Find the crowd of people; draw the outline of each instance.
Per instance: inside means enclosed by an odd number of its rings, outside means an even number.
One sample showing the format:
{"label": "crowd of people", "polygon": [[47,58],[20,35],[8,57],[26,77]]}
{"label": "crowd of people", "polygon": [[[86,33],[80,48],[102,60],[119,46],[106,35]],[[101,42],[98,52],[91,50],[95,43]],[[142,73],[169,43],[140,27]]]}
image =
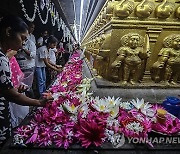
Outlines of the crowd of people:
{"label": "crowd of people", "polygon": [[[29,106],[42,106],[52,98],[46,91],[47,86],[51,83],[59,72],[61,72],[63,67],[68,60],[69,57],[74,50],[70,51],[70,44],[66,46],[62,41],[63,40],[59,40],[54,36],[48,34],[48,30],[44,30],[41,34],[40,38],[36,39],[33,33],[35,28],[35,24],[33,23],[26,24],[21,18],[14,16],[8,16],[1,19],[0,24],[0,147],[4,144],[6,140],[10,137],[12,128],[18,126],[22,119],[28,114],[29,110]],[[34,84],[39,94],[40,99],[35,99],[32,91]]]}

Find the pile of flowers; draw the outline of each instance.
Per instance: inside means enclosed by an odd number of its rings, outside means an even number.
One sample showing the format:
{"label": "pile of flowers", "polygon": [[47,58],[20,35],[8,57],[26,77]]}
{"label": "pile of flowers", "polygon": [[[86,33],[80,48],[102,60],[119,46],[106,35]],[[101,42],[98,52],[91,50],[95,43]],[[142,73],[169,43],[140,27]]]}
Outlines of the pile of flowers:
{"label": "pile of flowers", "polygon": [[[49,90],[51,92],[54,99],[52,102],[48,102],[45,107],[38,108],[38,109],[34,114],[29,124],[20,127],[15,131],[14,140],[14,144],[24,146],[32,145],[37,146],[48,146],[55,145],[58,147],[63,147],[67,149],[71,144],[80,144],[87,149],[90,146],[101,146],[104,142],[111,142],[113,147],[119,147],[123,137],[131,137],[146,138],[148,137],[148,133],[154,130],[169,134],[174,133],[178,133],[180,130],[180,121],[176,118],[173,119],[169,116],[166,124],[162,126],[161,124],[157,123],[156,116],[156,112],[159,106],[150,104],[141,99],[134,99],[130,101],[123,102],[121,98],[107,97],[101,98],[92,96],[92,93],[89,93],[91,86],[91,81],[94,80],[83,77],[82,70],[83,62],[80,58],[80,53],[76,52],[71,58],[57,78]],[[170,126],[174,129],[170,131]]]}

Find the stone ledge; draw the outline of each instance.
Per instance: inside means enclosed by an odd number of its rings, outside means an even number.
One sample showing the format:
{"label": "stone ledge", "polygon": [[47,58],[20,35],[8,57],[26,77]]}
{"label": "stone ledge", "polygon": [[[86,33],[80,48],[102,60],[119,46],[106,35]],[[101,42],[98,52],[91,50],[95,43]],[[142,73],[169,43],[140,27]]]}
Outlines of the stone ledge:
{"label": "stone ledge", "polygon": [[167,96],[173,96],[178,97],[176,96],[180,95],[180,88],[178,87],[164,88],[158,87],[149,87],[145,86],[140,88],[135,87],[122,87],[115,85],[117,83],[111,83],[108,81],[103,80],[105,79],[98,79],[92,72],[90,66],[88,66],[87,62],[84,61],[83,66],[83,75],[89,78],[91,78],[95,77],[95,80],[92,81],[91,86],[91,91],[93,91],[95,93],[92,95],[101,97],[110,96],[119,97],[123,98],[123,101],[132,100],[130,99],[137,98],[144,98],[146,102],[147,101],[151,103],[161,103],[165,100]]}

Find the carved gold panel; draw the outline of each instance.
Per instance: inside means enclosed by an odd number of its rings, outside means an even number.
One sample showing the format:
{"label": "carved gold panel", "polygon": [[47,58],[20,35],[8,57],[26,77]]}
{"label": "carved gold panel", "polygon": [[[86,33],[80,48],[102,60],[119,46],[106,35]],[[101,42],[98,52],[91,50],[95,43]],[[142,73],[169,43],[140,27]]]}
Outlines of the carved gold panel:
{"label": "carved gold panel", "polygon": [[98,78],[102,78],[113,83],[116,83],[122,86],[132,86],[140,87],[144,86],[167,87],[180,87],[180,70],[179,66],[180,60],[180,43],[179,39],[180,35],[180,5],[179,1],[167,0],[111,0],[107,1],[89,30],[82,41],[82,47],[86,46],[86,56],[95,71]]}

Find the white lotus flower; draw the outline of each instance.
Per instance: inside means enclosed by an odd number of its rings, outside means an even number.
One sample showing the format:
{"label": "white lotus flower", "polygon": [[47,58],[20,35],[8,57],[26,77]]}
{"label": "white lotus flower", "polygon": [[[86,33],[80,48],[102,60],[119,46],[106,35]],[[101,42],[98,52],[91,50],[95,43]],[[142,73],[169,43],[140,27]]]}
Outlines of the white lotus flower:
{"label": "white lotus flower", "polygon": [[65,111],[66,109],[69,113],[73,114],[77,114],[78,108],[80,106],[76,106],[75,108],[74,104],[70,105],[69,99],[68,101],[67,101],[63,104],[62,105],[64,109]]}
{"label": "white lotus flower", "polygon": [[147,103],[144,104],[143,108],[141,108],[141,112],[145,115],[149,117],[154,117],[154,116],[156,112],[152,107],[152,105],[147,102]]}
{"label": "white lotus flower", "polygon": [[119,98],[119,97],[115,99],[113,95],[112,99],[109,95],[108,97],[105,97],[105,101],[107,102],[109,108],[119,107],[121,102],[121,99],[123,98]]}
{"label": "white lotus flower", "polygon": [[113,96],[112,98],[110,97],[103,99],[98,98],[100,97],[95,97],[94,102],[95,100],[94,104],[91,105],[97,110],[97,111],[106,113],[110,113],[111,118],[115,118],[118,115],[119,111],[119,106],[121,102],[120,103],[121,98],[118,97],[116,100]]}
{"label": "white lotus flower", "polygon": [[91,97],[91,102],[98,103],[100,100],[99,96],[94,97],[96,98]]}
{"label": "white lotus flower", "polygon": [[130,101],[138,110],[144,106],[144,99],[141,99],[141,100],[137,98],[135,99],[137,100],[134,99]]}
{"label": "white lotus flower", "polygon": [[109,113],[109,110],[107,102],[103,99],[99,99],[99,97],[95,97],[94,101],[95,99],[95,101],[92,105],[93,108],[100,112]]}
{"label": "white lotus flower", "polygon": [[108,96],[108,98],[105,97],[104,101],[105,99],[107,106],[107,107],[109,111],[111,118],[114,118],[118,115],[119,111],[119,107],[121,102],[121,98],[119,98],[119,97],[115,99],[114,96],[112,98]]}
{"label": "white lotus flower", "polygon": [[138,97],[135,101],[134,98],[131,102],[133,105],[145,115],[149,117],[153,117],[155,114],[155,110],[153,110],[152,105],[147,102],[146,104],[144,101],[144,99],[139,100]]}
{"label": "white lotus flower", "polygon": [[114,118],[112,119],[116,118],[119,112],[119,107],[113,107],[115,108],[110,108],[109,110],[111,118]]}

